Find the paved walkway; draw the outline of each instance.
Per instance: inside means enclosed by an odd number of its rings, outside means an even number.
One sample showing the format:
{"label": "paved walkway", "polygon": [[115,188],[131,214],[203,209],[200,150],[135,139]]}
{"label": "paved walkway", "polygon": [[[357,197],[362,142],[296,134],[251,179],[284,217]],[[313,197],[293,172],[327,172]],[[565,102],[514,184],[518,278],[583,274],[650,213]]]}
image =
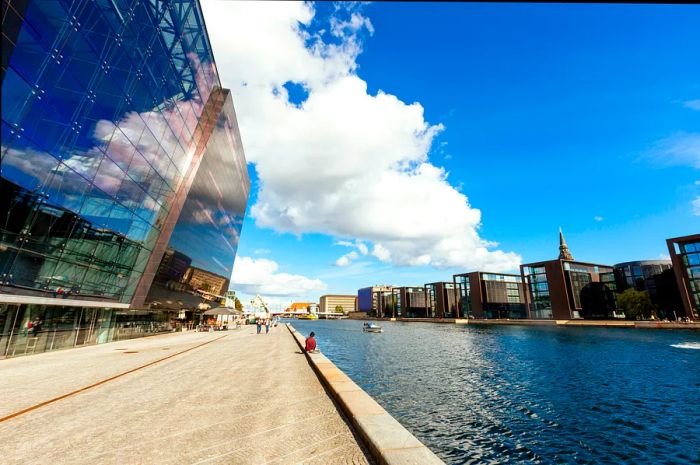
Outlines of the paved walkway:
{"label": "paved walkway", "polygon": [[254,325],[226,332],[170,334],[0,361],[0,419],[131,370],[137,370],[0,422],[0,463],[26,464],[166,464],[291,464],[369,463],[366,456],[286,329],[281,324],[269,334],[256,335]]}

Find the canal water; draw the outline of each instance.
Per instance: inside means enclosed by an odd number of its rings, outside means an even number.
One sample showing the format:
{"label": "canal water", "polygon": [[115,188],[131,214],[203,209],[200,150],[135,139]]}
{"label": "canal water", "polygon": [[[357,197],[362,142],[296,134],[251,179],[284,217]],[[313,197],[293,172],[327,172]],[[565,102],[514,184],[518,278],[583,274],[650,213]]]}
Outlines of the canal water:
{"label": "canal water", "polygon": [[449,324],[382,322],[383,334],[362,333],[362,321],[295,321],[291,324],[304,335],[314,330],[320,350],[446,463],[483,464],[700,464],[700,332],[677,330],[637,330],[617,328],[573,328],[505,326],[461,326]]}

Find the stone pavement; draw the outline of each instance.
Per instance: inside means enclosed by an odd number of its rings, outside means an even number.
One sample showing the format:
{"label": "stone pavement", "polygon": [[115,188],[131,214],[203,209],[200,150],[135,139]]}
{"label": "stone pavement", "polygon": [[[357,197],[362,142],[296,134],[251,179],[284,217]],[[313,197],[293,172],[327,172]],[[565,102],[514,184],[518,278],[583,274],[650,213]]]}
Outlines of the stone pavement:
{"label": "stone pavement", "polygon": [[[288,331],[281,324],[269,334],[256,335],[254,325],[226,332],[170,334],[0,361],[0,419],[131,370],[137,370],[0,422],[0,463],[25,464],[180,464],[286,464],[297,463],[324,464],[343,463],[366,464],[368,459],[343,418],[324,390]],[[157,361],[187,349],[192,349],[162,361]]]}

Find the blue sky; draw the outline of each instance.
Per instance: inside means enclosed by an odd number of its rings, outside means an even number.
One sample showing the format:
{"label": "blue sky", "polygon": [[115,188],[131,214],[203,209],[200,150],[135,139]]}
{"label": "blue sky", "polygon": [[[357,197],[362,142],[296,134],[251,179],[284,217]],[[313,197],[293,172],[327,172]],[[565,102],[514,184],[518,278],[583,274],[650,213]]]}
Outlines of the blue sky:
{"label": "blue sky", "polygon": [[[224,28],[212,19],[212,2],[203,5],[223,83],[233,91],[252,182],[250,202],[237,256],[276,263],[271,275],[282,273],[323,283],[273,298],[281,301],[332,293],[355,293],[359,287],[379,283],[411,285],[451,278],[452,273],[470,271],[477,265],[512,266],[515,254],[523,263],[556,257],[558,228],[562,226],[573,255],[579,260],[609,264],[636,259],[655,259],[667,253],[664,239],[700,231],[700,27],[700,10],[692,5],[609,5],[373,3],[362,7],[321,4],[285,13],[256,9],[250,22],[265,25],[265,42],[279,29],[301,20],[307,46],[322,44],[327,47],[312,58],[334,65],[337,54],[353,63],[345,73],[365,83],[367,96],[374,104],[379,91],[409,106],[418,102],[426,125],[437,129],[428,136],[427,162],[445,170],[445,183],[469,199],[465,219],[475,208],[481,212],[480,225],[471,229],[494,250],[506,253],[473,261],[468,257],[450,258],[444,250],[431,252],[422,264],[404,258],[421,254],[408,244],[420,244],[421,238],[403,236],[402,228],[372,227],[372,218],[362,216],[363,205],[333,211],[313,205],[331,220],[296,217],[277,223],[273,212],[295,211],[293,200],[276,210],[275,204],[297,195],[275,183],[284,175],[266,168],[276,160],[285,161],[285,147],[295,144],[289,135],[275,148],[258,142],[262,134],[273,140],[278,130],[267,120],[266,129],[254,127],[265,104],[254,107],[244,85],[234,76],[248,61],[244,51],[225,40]],[[300,99],[293,86],[287,86],[286,126],[293,125],[293,117],[313,117],[312,99],[328,95],[328,72],[317,79],[286,64],[286,58],[299,50],[280,50],[277,58],[273,47],[256,49],[257,54],[279,64],[280,71],[263,69],[246,80],[270,76],[270,87],[261,87],[257,98],[279,98],[279,85],[287,80],[306,90]],[[300,156],[292,171],[301,163],[311,175],[298,177],[300,191],[318,185],[306,202],[335,194],[324,187],[326,167],[343,162],[342,146],[323,159],[315,155],[304,158],[303,140],[294,153]],[[265,291],[264,283],[248,280],[239,286],[245,291]],[[369,247],[370,254],[337,243],[360,240]],[[350,215],[360,227],[335,224],[344,213]],[[422,208],[404,227],[414,229],[426,210]],[[356,250],[346,266],[337,266],[339,256]],[[392,258],[382,254],[376,244],[385,244]],[[416,154],[410,169],[427,160]],[[342,121],[343,128],[360,121],[360,117]],[[338,101],[337,113],[346,111],[347,102]],[[381,137],[381,127],[366,138]],[[383,199],[382,189],[375,189],[375,198]],[[440,233],[426,228],[426,238]],[[251,11],[249,6],[235,13],[244,15]],[[344,46],[344,56],[332,46]],[[304,136],[314,146],[314,134]],[[364,138],[358,125],[357,140]]]}
{"label": "blue sky", "polygon": [[359,73],[370,85],[369,90],[388,89],[406,101],[419,100],[425,108],[427,121],[444,123],[447,128],[437,141],[447,143],[443,150],[433,150],[434,160],[449,169],[451,183],[462,184],[473,205],[483,210],[483,235],[521,253],[525,260],[537,260],[554,254],[557,226],[562,226],[578,257],[608,263],[637,258],[655,258],[665,250],[661,239],[698,231],[700,220],[687,206],[698,193],[694,183],[699,176],[691,166],[667,166],[651,154],[657,142],[680,132],[700,131],[700,112],[682,104],[700,97],[700,10],[692,5],[413,4],[374,4],[366,8],[375,30],[359,58]]}

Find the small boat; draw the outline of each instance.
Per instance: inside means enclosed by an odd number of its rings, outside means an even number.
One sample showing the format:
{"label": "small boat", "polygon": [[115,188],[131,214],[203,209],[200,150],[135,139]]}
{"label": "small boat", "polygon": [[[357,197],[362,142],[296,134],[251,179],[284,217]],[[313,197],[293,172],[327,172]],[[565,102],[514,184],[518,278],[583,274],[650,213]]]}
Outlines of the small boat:
{"label": "small boat", "polygon": [[381,333],[383,330],[381,327],[371,322],[365,322],[363,326],[363,332]]}
{"label": "small boat", "polygon": [[304,314],[297,316],[297,319],[306,320],[315,320],[319,318],[315,315],[310,313],[306,314]]}

